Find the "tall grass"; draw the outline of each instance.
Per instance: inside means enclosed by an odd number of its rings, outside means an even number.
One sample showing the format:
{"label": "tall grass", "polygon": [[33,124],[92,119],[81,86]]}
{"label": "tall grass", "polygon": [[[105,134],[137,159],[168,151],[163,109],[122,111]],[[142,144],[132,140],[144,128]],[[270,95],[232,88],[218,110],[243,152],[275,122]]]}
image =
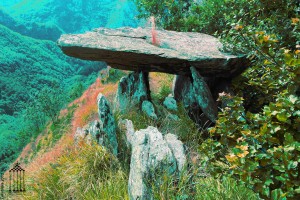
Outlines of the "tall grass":
{"label": "tall grass", "polygon": [[48,166],[38,173],[33,180],[35,184],[32,184],[32,193],[25,195],[25,199],[43,199],[47,200],[60,199],[122,199],[127,198],[127,175],[122,169],[117,159],[105,149],[98,145],[88,145],[84,143],[80,143],[80,146],[72,149],[60,158],[54,163]]}

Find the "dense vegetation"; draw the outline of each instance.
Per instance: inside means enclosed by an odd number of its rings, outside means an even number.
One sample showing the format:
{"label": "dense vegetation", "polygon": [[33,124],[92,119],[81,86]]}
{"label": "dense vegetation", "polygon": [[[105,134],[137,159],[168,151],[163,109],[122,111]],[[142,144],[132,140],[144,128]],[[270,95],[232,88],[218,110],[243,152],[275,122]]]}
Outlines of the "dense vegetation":
{"label": "dense vegetation", "polygon": [[[78,142],[76,147],[72,137],[62,142],[69,145],[61,151],[61,156],[41,170],[29,172],[28,179],[28,187],[30,191],[24,195],[25,199],[63,199],[67,198],[90,199],[129,199],[128,194],[128,179],[130,159],[130,150],[127,145],[124,127],[119,125],[117,131],[119,154],[116,158],[106,150],[96,144],[88,145],[83,141]],[[230,178],[225,178],[223,182],[203,174],[203,176],[194,176],[201,173],[196,163],[188,163],[193,167],[183,171],[180,177],[171,177],[166,173],[159,174],[162,176],[153,176],[154,179],[148,183],[154,192],[155,199],[206,199],[210,200],[221,199],[258,199],[256,194],[251,191]],[[155,103],[159,120],[153,121],[147,116],[135,107],[130,107],[124,113],[114,112],[115,118],[117,120],[128,118],[133,121],[135,129],[147,128],[150,125],[158,127],[163,133],[176,133],[188,146],[192,146],[202,140],[195,123],[190,119],[182,107],[177,111],[171,112],[178,115],[182,123],[178,123],[169,117],[170,113],[162,104],[162,97],[169,93],[172,83],[173,75],[162,74],[158,73],[150,73],[150,80],[156,83],[153,89],[152,98]],[[120,74],[112,70],[104,84],[98,81],[89,88],[76,102],[75,110],[72,125],[90,123],[85,119],[90,119],[97,115],[96,98],[99,90],[113,102],[117,83],[112,80],[118,80]],[[49,140],[43,139],[39,143],[43,144],[41,148],[37,147],[42,152]],[[50,151],[52,155],[57,155],[57,151]],[[157,178],[162,181],[160,185],[156,183]],[[64,137],[68,136],[68,131],[65,131]],[[160,88],[169,88],[165,89],[161,90]]]}
{"label": "dense vegetation", "polygon": [[[0,1],[0,7],[3,6],[2,9],[11,15],[15,19],[21,23],[18,27],[18,29],[24,29],[24,25],[29,26],[27,27],[33,31],[27,33],[24,31],[22,32],[39,39],[43,36],[46,39],[57,40],[60,35],[59,32],[74,33],[89,31],[98,27],[106,27],[137,26],[137,22],[134,17],[136,14],[136,10],[133,2],[126,0],[88,0],[84,1],[80,0],[71,0],[66,3],[65,1],[57,0],[42,0],[38,1],[34,0],[18,0],[13,3],[9,3],[5,1]],[[38,33],[42,27],[41,34],[38,34]],[[0,23],[1,21],[1,15],[0,17]]]}
{"label": "dense vegetation", "polygon": [[220,109],[219,118],[215,126],[210,131],[211,137],[202,143],[201,152],[206,154],[203,165],[210,169],[211,174],[229,176],[246,183],[248,187],[259,193],[262,198],[269,199],[297,199],[300,195],[299,184],[300,118],[299,107],[300,64],[299,55],[300,51],[299,16],[299,1],[293,0],[208,0],[200,1],[173,1],[169,0],[157,1],[136,0],[141,17],[155,16],[158,22],[166,29],[182,31],[197,31],[211,34],[215,34],[221,38],[225,44],[225,49],[233,52],[246,54],[252,62],[252,66],[239,77],[235,81],[234,87],[236,95],[223,94],[220,100],[230,100],[225,108]]}
{"label": "dense vegetation", "polygon": [[23,36],[17,33],[12,31],[4,26],[0,25],[0,45],[1,49],[0,60],[0,133],[0,138],[1,142],[0,147],[0,152],[1,164],[0,169],[1,173],[15,157],[25,145],[29,142],[31,137],[37,134],[49,119],[54,120],[62,107],[71,100],[79,96],[95,79],[99,70],[106,66],[102,63],[98,63],[88,62],[70,58],[62,54],[60,50],[54,42],[38,40]]}
{"label": "dense vegetation", "polygon": [[[130,108],[124,113],[115,113],[116,120],[127,118],[132,120],[136,129],[144,128],[150,125],[157,126],[162,133],[176,133],[191,151],[197,151],[201,161],[190,161],[189,168],[176,178],[161,174],[162,184],[149,183],[157,199],[258,199],[256,194],[265,199],[299,199],[300,193],[299,179],[300,123],[299,77],[300,67],[299,1],[295,0],[170,0],[134,0],[143,19],[154,15],[160,27],[171,30],[202,32],[218,36],[224,43],[224,50],[240,54],[246,54],[251,62],[251,66],[241,75],[234,80],[232,85],[235,95],[221,93],[219,101],[226,101],[226,106],[219,109],[219,118],[214,127],[204,130],[197,126],[187,115],[182,106],[174,113],[180,117],[180,123],[175,122],[169,118],[170,112],[162,106],[163,99],[169,94],[172,76],[154,74],[161,82],[152,96],[160,120],[153,121],[135,108]],[[8,163],[14,159],[18,152],[31,138],[42,130],[47,132],[44,139],[32,143],[35,148],[33,155],[37,155],[42,148],[51,147],[58,141],[58,150],[47,152],[49,156],[41,156],[43,163],[51,157],[53,162],[42,170],[34,173],[28,199],[55,199],[68,198],[97,199],[128,199],[127,190],[130,151],[126,145],[124,130],[120,126],[117,132],[120,153],[117,159],[101,147],[81,144],[75,148],[72,140],[59,140],[64,135],[87,123],[97,115],[95,99],[100,90],[105,96],[111,96],[116,87],[115,82],[124,72],[110,70],[115,75],[101,81],[97,80],[68,111],[67,115],[58,118],[58,111],[70,100],[80,96],[92,76],[88,76],[91,72],[99,70],[96,65],[90,64],[82,69],[83,62],[68,58],[60,54],[54,43],[35,40],[19,35],[0,25],[0,33],[3,51],[0,55],[0,85],[1,91],[0,106],[2,114],[0,118],[0,147],[1,170],[5,169]],[[26,7],[23,0],[15,0],[14,3],[1,2],[7,12],[11,12],[18,21],[25,20],[29,23],[49,23],[66,32],[80,32],[101,25],[114,27],[125,24],[116,20],[115,12],[120,12],[122,5],[127,9],[123,14],[128,15],[127,1],[71,1],[70,6],[65,7],[61,1],[51,0],[34,1],[30,0],[25,2],[35,2],[32,7]],[[112,18],[107,18],[107,14],[99,12],[100,7],[110,9]],[[51,119],[53,123],[44,130],[46,122]],[[15,22],[4,13],[8,21]],[[124,3],[114,7],[116,2]],[[69,16],[75,20],[69,23]],[[66,143],[66,147],[61,146]]]}
{"label": "dense vegetation", "polygon": [[61,108],[74,99],[81,95],[84,90],[96,79],[97,73],[104,65],[99,63],[85,62],[64,56],[54,42],[44,40],[56,41],[63,32],[81,32],[102,26],[112,27],[127,26],[136,26],[137,22],[134,18],[136,11],[133,2],[127,1],[105,1],[91,0],[87,1],[75,0],[66,2],[58,0],[45,0],[39,1],[29,0],[0,1],[0,72],[0,139],[1,143],[0,148],[0,174],[5,170],[31,138],[36,136],[42,131],[48,120],[56,121]]}

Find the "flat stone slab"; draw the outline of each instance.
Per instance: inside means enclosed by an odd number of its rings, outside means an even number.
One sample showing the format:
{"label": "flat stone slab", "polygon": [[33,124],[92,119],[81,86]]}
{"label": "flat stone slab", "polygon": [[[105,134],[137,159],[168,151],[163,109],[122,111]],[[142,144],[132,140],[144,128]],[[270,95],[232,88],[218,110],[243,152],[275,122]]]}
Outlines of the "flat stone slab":
{"label": "flat stone slab", "polygon": [[111,67],[120,69],[136,71],[139,70],[151,72],[151,71],[160,72],[183,75],[190,75],[190,66],[195,67],[202,76],[231,77],[241,73],[248,65],[247,60],[242,56],[229,55],[220,51],[222,45],[217,38],[205,34],[190,32],[180,32],[161,30],[156,31],[158,43],[157,45],[152,44],[152,32],[151,28],[126,28],[115,29],[101,28],[82,34],[68,34],[62,35],[58,41],[58,45],[66,55],[86,60],[101,61],[107,62]]}

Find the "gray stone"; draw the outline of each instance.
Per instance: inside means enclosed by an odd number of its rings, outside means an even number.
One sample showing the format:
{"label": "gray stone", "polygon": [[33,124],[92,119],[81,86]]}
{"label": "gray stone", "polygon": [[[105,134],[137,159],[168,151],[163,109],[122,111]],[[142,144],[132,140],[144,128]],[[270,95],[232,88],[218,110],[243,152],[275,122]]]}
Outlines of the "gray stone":
{"label": "gray stone", "polygon": [[196,100],[192,85],[192,81],[190,77],[186,76],[176,75],[174,78],[173,82],[172,91],[174,97],[177,102],[182,102],[184,107],[188,110],[192,110],[199,107],[197,100]]}
{"label": "gray stone", "polygon": [[100,125],[99,121],[96,120],[90,123],[88,128],[88,132],[94,139],[98,141],[98,140],[100,136]]}
{"label": "gray stone", "polygon": [[126,136],[126,143],[127,147],[130,147],[132,142],[134,139],[134,133],[135,133],[133,124],[131,120],[126,119],[124,120],[120,120],[119,123],[119,128],[120,126],[122,130],[125,130]]}
{"label": "gray stone", "polygon": [[194,94],[198,104],[201,108],[203,112],[212,122],[216,122],[217,117],[218,113],[217,108],[215,101],[212,96],[210,89],[206,83],[204,79],[194,67],[191,67],[191,72],[193,79],[193,84],[192,82]]}
{"label": "gray stone", "polygon": [[118,151],[117,152],[118,146],[116,134],[116,126],[115,121],[108,102],[106,98],[100,93],[97,98],[98,105],[99,123],[100,134],[100,138],[103,138],[103,141],[99,141],[99,143],[103,143],[103,147],[104,146],[111,150],[114,155],[117,155]]}
{"label": "gray stone", "polygon": [[176,100],[172,97],[168,96],[169,97],[166,97],[163,103],[164,106],[168,109],[173,111],[177,111],[178,107],[177,106]]}
{"label": "gray stone", "polygon": [[155,110],[153,104],[149,101],[145,100],[147,101],[143,101],[142,106],[142,111],[148,116],[152,119],[157,120],[158,118],[156,114],[155,115]]}
{"label": "gray stone", "polygon": [[128,75],[124,77],[122,77],[119,83],[115,102],[115,109],[122,111],[122,112],[126,110],[126,109],[130,109],[131,106],[135,106],[137,104],[140,106],[144,100],[149,100],[150,98],[150,92],[148,78],[148,73],[142,72],[133,72]]}
{"label": "gray stone", "polygon": [[62,50],[67,55],[87,60],[104,61],[114,68],[135,71],[153,71],[184,75],[190,75],[190,66],[194,66],[203,76],[226,77],[233,77],[240,73],[248,66],[248,62],[244,56],[236,56],[221,52],[222,45],[218,39],[212,36],[200,33],[192,32],[180,32],[161,30],[157,30],[157,36],[159,41],[159,45],[152,45],[152,39],[151,28],[122,28],[116,29],[100,28],[93,31],[82,34],[70,34],[62,35],[58,41],[58,45]]}
{"label": "gray stone", "polygon": [[131,141],[132,151],[131,158],[129,179],[128,188],[129,196],[131,200],[137,200],[135,199],[144,200],[153,199],[151,188],[146,187],[150,180],[151,182],[151,177],[155,177],[155,172],[161,173],[166,172],[173,174],[182,170],[185,165],[186,160],[184,152],[183,144],[173,135],[169,134],[164,138],[157,128],[149,126],[147,129],[143,129],[135,132],[133,135],[134,140],[128,139],[128,141]]}
{"label": "gray stone", "polygon": [[165,135],[164,138],[168,144],[168,145],[172,152],[176,160],[178,169],[180,171],[185,167],[186,161],[186,157],[184,148],[183,144],[178,138],[176,135],[172,134],[168,133],[170,134]]}

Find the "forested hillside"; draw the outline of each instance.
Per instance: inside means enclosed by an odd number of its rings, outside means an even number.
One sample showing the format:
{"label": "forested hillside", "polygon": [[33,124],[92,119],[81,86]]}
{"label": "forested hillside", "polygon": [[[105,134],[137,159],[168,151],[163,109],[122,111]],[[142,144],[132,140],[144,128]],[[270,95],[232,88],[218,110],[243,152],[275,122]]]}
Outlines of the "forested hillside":
{"label": "forested hillside", "polygon": [[78,0],[71,0],[66,3],[65,1],[57,0],[43,0],[39,1],[33,0],[19,0],[17,3],[8,5],[4,2],[0,2],[0,6],[6,6],[2,8],[16,19],[24,21],[28,23],[35,23],[44,24],[44,26],[55,26],[67,33],[83,32],[98,27],[114,27],[129,26],[133,27],[137,26],[137,22],[134,17],[137,11],[133,2],[128,0],[90,0],[86,1]]}
{"label": "forested hillside", "polygon": [[75,0],[66,2],[58,0],[45,0],[39,1],[29,0],[0,1],[0,142],[0,174],[6,169],[32,137],[36,137],[46,124],[48,120],[55,120],[59,112],[67,103],[76,98],[94,81],[98,75],[99,70],[106,66],[104,63],[83,61],[65,56],[57,46],[55,42],[63,32],[80,32],[103,26],[136,26],[137,22],[134,16],[136,11],[133,2],[125,1],[98,1],[94,0],[84,1]]}
{"label": "forested hillside", "polygon": [[57,25],[53,24],[42,23],[30,22],[25,22],[25,21],[21,19],[17,20],[10,16],[4,9],[0,7],[0,24],[4,25],[10,29],[23,35],[32,37],[38,39],[52,40],[54,41],[62,34],[63,30],[60,29]]}
{"label": "forested hillside", "polygon": [[[25,111],[28,110],[37,103],[31,103],[39,101],[38,97],[41,91],[49,89],[54,91],[57,90],[65,95],[60,94],[59,105],[55,109],[57,113],[62,106],[68,103],[69,99],[77,96],[90,84],[94,81],[99,70],[106,66],[102,63],[82,61],[77,59],[70,58],[62,54],[60,50],[54,42],[43,40],[38,40],[28,37],[23,36],[18,33],[12,31],[4,26],[0,25],[0,44],[1,48],[0,61],[0,120],[1,140],[0,149],[1,165],[12,155],[23,147],[37,129],[42,127],[48,117],[42,118],[37,114],[44,111],[38,109],[34,111],[40,119],[40,127],[32,127],[32,113],[31,118],[27,116],[24,118]],[[21,131],[27,132],[22,137],[17,134]]]}

